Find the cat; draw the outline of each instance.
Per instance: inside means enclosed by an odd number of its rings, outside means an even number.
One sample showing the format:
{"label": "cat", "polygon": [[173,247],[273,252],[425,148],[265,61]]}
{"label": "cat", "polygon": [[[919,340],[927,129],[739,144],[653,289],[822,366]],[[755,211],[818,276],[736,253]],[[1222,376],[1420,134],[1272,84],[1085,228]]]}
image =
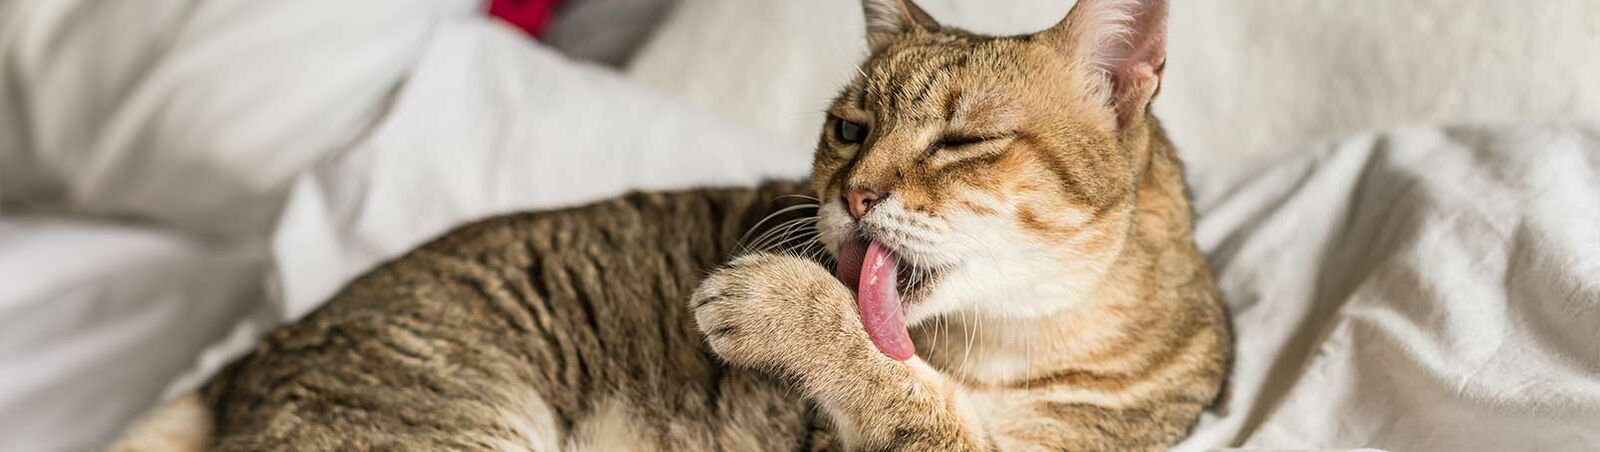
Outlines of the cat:
{"label": "cat", "polygon": [[[1230,359],[1230,332],[1215,284],[1194,242],[1182,165],[1149,107],[1159,90],[1165,61],[1166,0],[1080,0],[1057,26],[1031,35],[991,37],[942,25],[910,0],[863,0],[870,55],[828,109],[809,181],[770,183],[754,188],[644,193],[565,210],[510,215],[467,225],[365,274],[308,317],[279,329],[195,394],[168,406],[190,418],[210,419],[202,444],[218,450],[492,449],[509,450],[1163,450],[1178,442],[1219,395]],[[121,449],[138,450],[138,429]]]}

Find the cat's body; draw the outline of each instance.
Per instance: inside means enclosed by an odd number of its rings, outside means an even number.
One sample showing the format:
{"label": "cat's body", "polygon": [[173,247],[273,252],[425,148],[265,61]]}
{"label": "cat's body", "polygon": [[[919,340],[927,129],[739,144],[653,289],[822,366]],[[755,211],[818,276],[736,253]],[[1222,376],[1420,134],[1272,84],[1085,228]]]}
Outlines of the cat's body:
{"label": "cat's body", "polygon": [[[1213,282],[1194,240],[1180,161],[1147,106],[1158,90],[1164,60],[1165,0],[1082,0],[1058,27],[1028,36],[990,38],[941,26],[907,0],[864,0],[872,55],[830,108],[809,184],[772,184],[759,189],[640,194],[577,209],[503,217],[467,226],[362,277],[309,317],[272,333],[257,350],[207,385],[207,402],[221,449],[780,450],[1161,450],[1180,439],[1220,391],[1228,360],[1229,332]],[[782,209],[800,193],[815,196],[809,209]],[[754,229],[754,250],[741,249],[739,238]]]}
{"label": "cat's body", "polygon": [[778,196],[799,193],[799,184],[772,184],[758,190],[707,190],[630,196],[575,209],[500,217],[463,227],[363,276],[305,319],[269,335],[251,356],[239,361],[208,388],[217,408],[219,446],[229,450],[491,449],[508,450],[799,450],[820,440],[805,403],[783,383],[753,372],[726,368],[706,347],[685,305],[696,281],[735,253],[737,240],[776,206],[799,201]]}

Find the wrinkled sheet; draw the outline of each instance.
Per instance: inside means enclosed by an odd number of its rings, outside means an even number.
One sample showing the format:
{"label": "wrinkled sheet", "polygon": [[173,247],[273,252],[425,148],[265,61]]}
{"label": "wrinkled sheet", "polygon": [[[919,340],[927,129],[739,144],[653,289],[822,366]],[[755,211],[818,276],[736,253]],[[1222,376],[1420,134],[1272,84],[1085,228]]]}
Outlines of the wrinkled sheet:
{"label": "wrinkled sheet", "polygon": [[172,231],[66,217],[0,215],[0,449],[22,451],[87,451],[132,417],[147,409],[178,376],[194,366],[195,357],[227,333],[234,323],[264,306],[259,289],[266,262],[253,250],[220,248]]}
{"label": "wrinkled sheet", "polygon": [[1196,176],[1199,214],[1196,237],[1210,259],[1231,312],[1236,333],[1236,360],[1223,415],[1209,415],[1183,449],[1194,450],[1230,444],[1264,448],[1371,447],[1397,451],[1580,451],[1600,448],[1600,135],[1593,129],[1548,127],[1418,129],[1356,137],[1265,168],[1245,168]]}

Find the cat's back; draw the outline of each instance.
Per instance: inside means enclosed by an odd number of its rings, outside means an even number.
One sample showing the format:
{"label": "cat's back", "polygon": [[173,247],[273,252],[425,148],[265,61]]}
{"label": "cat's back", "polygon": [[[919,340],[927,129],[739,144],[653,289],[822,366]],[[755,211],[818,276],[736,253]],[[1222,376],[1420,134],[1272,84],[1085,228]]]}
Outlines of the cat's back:
{"label": "cat's back", "polygon": [[492,218],[457,229],[362,276],[308,317],[271,333],[253,353],[233,366],[207,389],[217,406],[219,444],[223,449],[328,448],[604,449],[609,444],[659,444],[665,448],[738,444],[705,429],[706,421],[721,416],[736,426],[771,436],[804,434],[804,406],[766,378],[726,369],[708,353],[684,303],[700,278],[734,252],[742,234],[800,189],[793,184],[770,184],[761,188],[634,194],[581,207]]}

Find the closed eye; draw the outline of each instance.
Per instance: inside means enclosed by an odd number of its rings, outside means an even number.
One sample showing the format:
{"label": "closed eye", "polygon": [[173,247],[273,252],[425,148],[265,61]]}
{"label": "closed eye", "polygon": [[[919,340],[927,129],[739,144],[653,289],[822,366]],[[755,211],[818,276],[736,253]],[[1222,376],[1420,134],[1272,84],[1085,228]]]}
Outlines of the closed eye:
{"label": "closed eye", "polygon": [[941,150],[948,149],[957,149],[968,146],[1009,138],[1009,135],[986,136],[980,135],[949,135],[942,138],[930,146],[926,151],[926,155],[931,155]]}
{"label": "closed eye", "polygon": [[942,138],[938,144],[944,147],[951,148],[965,146],[992,140],[992,137],[974,136],[951,136]]}

